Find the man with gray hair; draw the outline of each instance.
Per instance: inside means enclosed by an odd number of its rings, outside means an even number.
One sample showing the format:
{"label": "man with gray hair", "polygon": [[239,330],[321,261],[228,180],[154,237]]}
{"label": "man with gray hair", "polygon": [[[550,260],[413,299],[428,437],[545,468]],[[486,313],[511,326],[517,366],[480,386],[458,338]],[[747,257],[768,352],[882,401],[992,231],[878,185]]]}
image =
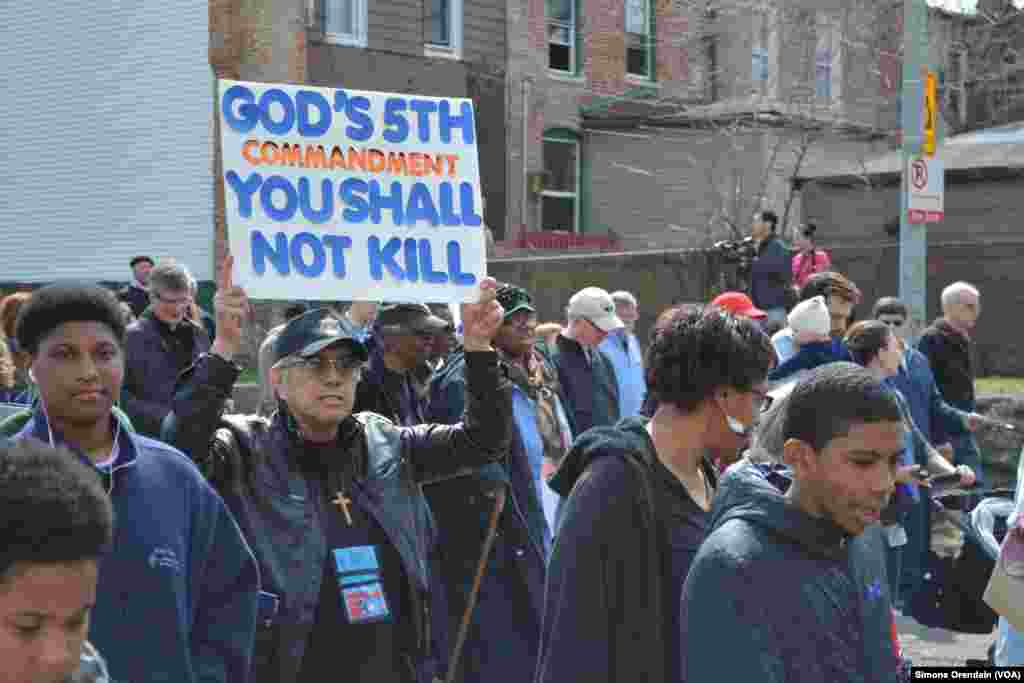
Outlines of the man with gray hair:
{"label": "man with gray hair", "polygon": [[210,348],[210,338],[201,325],[189,319],[185,314],[192,303],[189,272],[184,265],[170,259],[158,261],[149,275],[150,306],[139,318],[127,328],[125,376],[122,394],[124,408],[136,429],[144,435],[159,438],[163,418],[170,410],[174,387],[179,374]]}
{"label": "man with gray hair", "polygon": [[[980,291],[972,285],[963,281],[953,283],[944,289],[941,296],[943,315],[924,331],[917,347],[930,363],[936,382],[945,401],[956,408],[967,413],[973,413],[975,409],[975,370],[973,365],[970,335],[976,325],[981,312]],[[972,468],[976,474],[979,485],[984,481],[980,456],[973,434],[967,433],[952,437],[955,464],[965,464]]]}
{"label": "man with gray hair", "polygon": [[620,418],[639,416],[646,394],[646,383],[644,373],[642,353],[635,332],[636,323],[638,318],[638,304],[634,295],[628,291],[620,290],[610,294],[616,310],[616,314],[624,326],[616,330],[611,331],[599,347],[600,351],[604,352],[611,362],[614,370],[617,384]]}

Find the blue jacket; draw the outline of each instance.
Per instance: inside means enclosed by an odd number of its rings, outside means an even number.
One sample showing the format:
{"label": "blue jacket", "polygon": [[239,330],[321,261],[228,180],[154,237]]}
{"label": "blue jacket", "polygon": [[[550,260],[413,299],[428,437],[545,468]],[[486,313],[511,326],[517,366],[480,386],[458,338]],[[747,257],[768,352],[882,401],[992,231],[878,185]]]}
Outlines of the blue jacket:
{"label": "blue jacket", "polygon": [[750,276],[751,298],[756,307],[765,310],[785,307],[787,302],[787,290],[792,278],[792,254],[780,240],[773,236],[760,245],[757,255],[752,264]]}
{"label": "blue jacket", "polygon": [[681,607],[681,629],[678,642],[683,656],[683,680],[695,683],[710,681],[758,681],[762,683],[876,683],[897,680],[898,666],[891,637],[892,613],[886,569],[885,541],[880,526],[869,527],[861,536],[851,537],[830,521],[810,517],[785,500],[783,492],[789,485],[788,471],[776,466],[759,466],[744,462],[730,468],[722,480],[713,505],[711,530],[698,552],[685,583]]}
{"label": "blue jacket", "polygon": [[[940,445],[948,442],[950,436],[956,436],[967,433],[963,412],[959,411],[944,400],[939,390],[927,358],[918,350],[908,346],[904,355],[904,361],[898,374],[892,377],[889,381],[905,398],[915,425],[934,445]],[[916,448],[914,454],[917,464],[926,465],[927,454]]]}
{"label": "blue jacket", "polygon": [[[499,522],[499,533],[493,546],[463,657],[462,680],[519,683],[530,681],[534,674],[538,650],[546,569],[545,534],[547,526],[519,428],[513,430],[511,447],[500,462],[479,470],[478,474],[423,487],[435,517],[441,548],[441,571],[449,603],[450,632],[454,633],[465,609],[494,503],[485,492],[503,483],[509,486],[509,497]],[[460,419],[465,401],[465,358],[457,351],[431,381],[430,421],[452,424]]]}
{"label": "blue jacket", "polygon": [[595,426],[612,426],[619,421],[619,403],[617,381],[612,363],[604,353],[596,349],[591,353],[592,365],[587,359],[582,346],[574,340],[559,334],[554,344],[543,349],[558,373],[561,392],[560,398],[567,414],[572,432],[576,437]]}
{"label": "blue jacket", "polygon": [[[174,390],[179,374],[189,367],[202,354],[209,350],[211,343],[204,329],[188,319],[182,321],[171,339],[165,323],[156,319],[151,310],[127,327],[125,342],[125,374],[122,395],[122,406],[139,432],[152,437],[160,437],[162,421],[170,409]],[[178,345],[183,339],[191,339],[190,349]]]}
{"label": "blue jacket", "polygon": [[[255,629],[259,578],[256,562],[222,499],[213,491],[193,464],[178,451],[162,443],[122,429],[118,438],[119,452],[110,475],[104,476],[114,506],[116,527],[113,549],[101,562],[96,605],[92,613],[89,638],[106,659],[113,679],[120,682],[215,683],[244,683],[247,679]],[[39,410],[15,438],[35,438],[48,443],[49,433],[46,416]],[[54,442],[63,443],[60,433],[53,433]]]}
{"label": "blue jacket", "polygon": [[831,362],[850,361],[850,355],[845,345],[838,340],[805,344],[800,347],[796,354],[771,371],[769,375],[769,381],[782,381],[799,372],[812,369]]}
{"label": "blue jacket", "polygon": [[612,364],[617,383],[619,403],[620,418],[635,417],[640,414],[646,397],[646,381],[641,350],[635,335],[623,329],[609,334],[598,348],[608,357]]}

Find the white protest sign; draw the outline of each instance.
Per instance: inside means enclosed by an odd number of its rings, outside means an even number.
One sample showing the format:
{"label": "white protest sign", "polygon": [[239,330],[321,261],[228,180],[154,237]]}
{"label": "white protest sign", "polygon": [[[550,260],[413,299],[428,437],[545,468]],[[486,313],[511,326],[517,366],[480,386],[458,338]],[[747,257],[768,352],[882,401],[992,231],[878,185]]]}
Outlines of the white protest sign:
{"label": "white protest sign", "polygon": [[469,100],[223,80],[219,84],[220,119],[226,218],[235,279],[252,298],[429,302],[472,302],[479,298],[479,283],[487,271],[474,111]]}
{"label": "white protest sign", "polygon": [[943,221],[944,215],[944,163],[937,158],[919,157],[912,157],[907,165],[908,211],[907,222],[913,224]]}

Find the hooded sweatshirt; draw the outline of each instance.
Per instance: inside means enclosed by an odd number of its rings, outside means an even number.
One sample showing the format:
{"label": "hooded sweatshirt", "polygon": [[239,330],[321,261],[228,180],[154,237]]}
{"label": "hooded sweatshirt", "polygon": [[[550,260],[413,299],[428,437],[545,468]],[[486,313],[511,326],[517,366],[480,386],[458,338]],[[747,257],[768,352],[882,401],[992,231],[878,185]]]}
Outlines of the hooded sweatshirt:
{"label": "hooded sweatshirt", "polygon": [[[550,481],[551,487],[567,499],[548,571],[537,683],[584,681],[591,683],[669,683],[678,680],[679,659],[675,645],[679,601],[683,581],[705,533],[708,514],[692,500],[683,484],[659,461],[646,429],[647,418],[626,418],[613,427],[594,428],[579,438]],[[714,489],[716,479],[710,462],[701,463],[706,479]]]}
{"label": "hooded sweatshirt", "polygon": [[682,653],[683,680],[695,683],[710,681],[758,681],[764,683],[839,683],[896,681],[898,665],[893,649],[891,608],[885,561],[885,543],[880,527],[874,526],[854,538],[830,521],[809,516],[783,497],[790,482],[788,470],[777,465],[757,465],[742,461],[724,476],[712,509],[709,535],[695,558],[683,590],[679,646]]}

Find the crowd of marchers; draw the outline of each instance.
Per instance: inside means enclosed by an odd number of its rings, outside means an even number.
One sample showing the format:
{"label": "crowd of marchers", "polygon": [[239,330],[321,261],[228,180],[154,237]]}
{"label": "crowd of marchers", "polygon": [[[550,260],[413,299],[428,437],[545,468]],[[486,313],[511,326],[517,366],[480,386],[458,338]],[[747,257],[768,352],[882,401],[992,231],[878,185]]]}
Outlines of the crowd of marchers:
{"label": "crowd of marchers", "polygon": [[[897,681],[902,669],[892,621],[921,584],[928,547],[927,477],[955,473],[966,486],[984,478],[973,433],[984,418],[975,413],[970,336],[980,313],[979,290],[959,281],[943,290],[941,316],[911,346],[906,305],[886,296],[856,321],[860,289],[818,254],[809,229],[797,261],[777,257],[774,215],[767,211],[755,221],[751,294],[727,291],[703,305],[662,310],[643,345],[634,332],[641,304],[630,292],[586,287],[569,298],[562,321],[541,323],[533,291],[485,278],[478,303],[460,306],[364,302],[291,306],[259,347],[257,371],[263,390],[256,414],[236,414],[232,400],[252,307],[244,289],[232,283],[230,257],[221,267],[211,315],[197,306],[195,278],[173,259],[133,259],[133,283],[118,292],[90,284],[52,284],[0,300],[0,389],[9,409],[0,423],[0,646],[3,683],[101,682],[314,683],[336,679],[409,683],[507,681]],[[781,438],[757,439],[769,415]]]}

